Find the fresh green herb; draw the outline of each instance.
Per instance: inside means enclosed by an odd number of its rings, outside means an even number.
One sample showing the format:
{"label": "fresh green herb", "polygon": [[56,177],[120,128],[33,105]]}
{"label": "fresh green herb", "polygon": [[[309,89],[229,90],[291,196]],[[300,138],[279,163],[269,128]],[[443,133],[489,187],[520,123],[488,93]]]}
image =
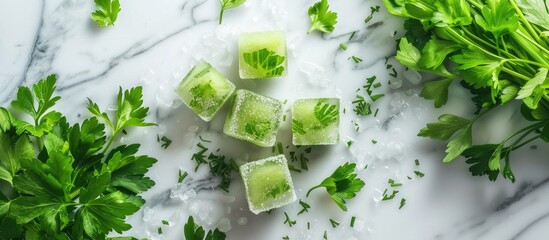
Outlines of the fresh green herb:
{"label": "fresh green herb", "polygon": [[[447,1],[438,0],[428,1],[424,0],[418,1],[412,0],[396,1],[384,0],[384,4],[392,14],[408,18],[403,27],[408,31],[400,41],[396,59],[408,68],[436,75],[441,79],[426,83],[420,95],[425,98],[434,100],[435,107],[442,107],[447,101],[451,82],[463,80],[461,85],[473,94],[472,100],[476,107],[474,118],[466,119],[446,114],[439,118],[439,122],[422,129],[419,135],[448,142],[444,162],[450,162],[461,155],[467,158],[466,163],[471,164],[469,171],[476,176],[487,175],[490,180],[494,180],[500,175],[514,182],[515,178],[510,166],[510,153],[536,139],[549,140],[549,86],[546,82],[549,71],[549,38],[543,33],[549,30],[549,9],[546,0],[500,0],[478,1],[455,0]],[[499,143],[473,145],[472,125],[480,118],[487,117],[487,113],[498,108],[518,106],[509,102],[522,102],[521,113],[526,120],[533,121],[530,125],[512,134]]]}
{"label": "fresh green herb", "polygon": [[279,154],[283,154],[283,147],[281,142],[277,142],[277,149]]}
{"label": "fresh green herb", "polygon": [[280,76],[284,70],[284,66],[282,65],[286,57],[281,56],[274,52],[267,49],[266,47],[262,49],[248,53],[243,53],[244,62],[253,68],[265,72],[265,77]]}
{"label": "fresh green herb", "polygon": [[348,59],[352,59],[355,63],[359,63],[363,61],[361,58],[354,56],[352,56]]}
{"label": "fresh green herb", "polygon": [[323,239],[328,240],[327,231],[325,231],[324,230]]}
{"label": "fresh green herb", "polygon": [[197,145],[197,146],[200,150],[192,155],[191,160],[196,161],[197,164],[195,168],[195,172],[197,171],[200,166],[200,165],[208,163],[206,159],[206,155],[205,154],[209,149],[199,142]]}
{"label": "fresh green herb", "polygon": [[291,239],[287,236],[283,236],[285,237],[282,237],[282,239],[287,240]]}
{"label": "fresh green herb", "polygon": [[218,96],[217,92],[211,84],[211,80],[205,81],[198,84],[191,88],[189,92],[193,97],[189,104],[192,108],[198,112],[202,113],[206,113],[210,110],[209,106],[215,106],[221,104],[222,100]]}
{"label": "fresh green herb", "polygon": [[354,141],[349,141],[348,140],[347,145],[349,148],[352,146],[353,142]]}
{"label": "fresh green herb", "polygon": [[300,199],[299,203],[302,207],[303,208],[299,211],[298,215],[302,214],[306,212],[308,212],[308,210],[310,207],[310,205],[309,204],[305,202]]}
{"label": "fresh green herb", "polygon": [[223,23],[222,22],[224,10],[229,9],[237,7],[247,1],[245,0],[220,0],[221,7],[219,17],[219,24]]}
{"label": "fresh green herb", "polygon": [[329,104],[328,101],[324,100],[319,100],[315,106],[314,110],[314,114],[317,120],[324,126],[328,126],[332,124],[333,123],[337,122],[339,115],[338,109],[336,105]]}
{"label": "fresh green herb", "polygon": [[350,223],[350,227],[354,228],[354,226],[356,218],[357,217],[353,216],[352,215]]}
{"label": "fresh green herb", "polygon": [[211,143],[212,141],[202,138],[203,137],[199,135],[199,139],[204,142]]}
{"label": "fresh green herb", "polygon": [[353,101],[352,104],[356,104],[353,110],[357,115],[362,116],[366,116],[371,114],[372,113],[371,109],[371,105],[368,103],[366,101],[363,96],[359,95],[356,95],[356,100]]}
{"label": "fresh green herb", "polygon": [[419,171],[415,171],[413,172],[417,175],[416,176],[420,177],[424,177],[425,175],[423,172]]}
{"label": "fresh green herb", "polygon": [[159,234],[163,234],[163,231],[161,227],[158,227],[157,232]]}
{"label": "fresh green herb", "polygon": [[327,0],[322,0],[316,3],[308,9],[308,14],[311,20],[311,27],[308,32],[309,33],[315,30],[328,33],[334,31],[334,26],[337,22],[337,13],[328,10],[329,6]]}
{"label": "fresh green herb", "polygon": [[330,195],[332,199],[342,210],[347,211],[346,202],[344,199],[351,199],[355,197],[357,192],[359,192],[365,184],[361,179],[357,178],[357,174],[353,173],[356,167],[356,163],[345,163],[337,168],[331,176],[327,178],[318,185],[313,187],[308,191],[306,195],[307,197],[315,188],[325,187],[327,191]]}
{"label": "fresh green herb", "polygon": [[339,226],[340,223],[332,219],[329,219],[331,224],[333,228],[337,228],[335,227]]}
{"label": "fresh green herb", "polygon": [[398,187],[402,186],[402,183],[399,183],[392,179],[389,179],[388,182],[389,183],[391,187]]}
{"label": "fresh green herb", "polygon": [[387,193],[388,189],[385,189],[382,195],[383,196],[382,201],[386,201],[391,200],[396,196],[399,191],[395,190],[394,189],[391,195],[388,195]]}
{"label": "fresh green herb", "polygon": [[[132,227],[123,220],[137,211],[145,202],[139,195],[150,188],[156,183],[144,175],[157,160],[147,156],[136,156],[139,144],[125,145],[110,149],[112,142],[124,128],[132,126],[148,126],[153,125],[144,121],[149,109],[141,107],[142,100],[141,87],[118,93],[118,106],[114,125],[106,113],[85,119],[81,124],[70,125],[62,114],[51,109],[61,97],[54,96],[56,76],[51,75],[30,87],[19,87],[15,100],[10,104],[15,109],[33,118],[33,123],[26,122],[4,108],[0,108],[0,178],[6,182],[0,190],[0,226],[5,230],[9,226],[8,231],[0,231],[0,239],[21,239],[39,235],[45,239],[105,239],[109,232],[114,231],[120,233]],[[99,107],[89,99],[90,110],[98,111]],[[105,134],[106,125],[99,122],[98,118],[106,121],[111,134]]]}
{"label": "fresh green herb", "polygon": [[221,177],[221,181],[218,187],[226,192],[229,192],[228,188],[230,185],[231,179],[231,175],[233,171],[238,171],[236,164],[232,158],[227,159],[224,155],[217,155],[212,152],[206,157],[206,154],[210,149],[199,142],[197,146],[200,150],[192,155],[191,160],[196,161],[197,165],[195,168],[196,172],[201,164],[208,165],[210,169],[210,173],[214,176]]}
{"label": "fresh green herb", "polygon": [[373,17],[374,13],[379,12],[380,8],[380,6],[376,6],[374,7],[370,7],[371,11],[369,16],[365,19],[365,23],[368,23]]}
{"label": "fresh green herb", "polygon": [[404,198],[402,198],[400,202],[399,209],[401,209],[406,203],[406,199]]}
{"label": "fresh green herb", "polygon": [[356,31],[353,31],[350,36],[349,39],[350,42],[354,37],[356,35]]}
{"label": "fresh green herb", "polygon": [[293,172],[301,173],[302,171],[301,169],[297,168],[294,166],[289,164],[288,167],[290,171],[295,171]]}
{"label": "fresh green herb", "polygon": [[158,135],[157,138],[157,142],[162,142],[161,147],[165,149],[167,149],[171,144],[172,142],[173,141],[165,136],[161,137],[161,139]]}
{"label": "fresh green herb", "polygon": [[263,138],[268,132],[270,129],[271,131],[271,126],[270,122],[266,121],[262,122],[250,122],[246,123],[245,128],[245,132],[253,136],[254,138],[259,139]]}
{"label": "fresh green herb", "polygon": [[169,221],[165,220],[162,220],[162,224],[165,225],[169,225]]}
{"label": "fresh green herb", "polygon": [[310,222],[307,222],[307,229],[310,230]]}
{"label": "fresh green herb", "polygon": [[226,236],[225,233],[222,232],[217,229],[208,231],[206,235],[206,233],[203,227],[196,224],[192,216],[189,216],[187,223],[184,226],[184,232],[185,240],[225,240]]}
{"label": "fresh green herb", "polygon": [[102,27],[106,27],[110,25],[113,25],[116,20],[121,9],[120,4],[118,0],[94,0],[96,9],[91,15],[91,19],[95,21],[98,25]]}
{"label": "fresh green herb", "polygon": [[420,165],[420,163],[419,159],[415,159],[415,165],[418,166]]}
{"label": "fresh green herb", "polygon": [[288,223],[287,224],[290,226],[288,227],[293,227],[294,224],[295,226],[296,222],[295,220],[292,221],[286,212],[284,212],[285,218],[284,224]]}
{"label": "fresh green herb", "polygon": [[347,45],[344,43],[340,43],[339,48],[344,51],[347,50]]}
{"label": "fresh green herb", "polygon": [[371,140],[372,144],[376,144],[379,142],[377,140],[373,139]]}
{"label": "fresh green herb", "polygon": [[286,192],[291,188],[289,184],[286,183],[281,186],[278,186],[274,188],[269,189],[269,190],[270,191],[266,192],[266,196],[270,197],[271,198],[276,199],[277,197],[278,196]]}
{"label": "fresh green herb", "polygon": [[181,169],[179,169],[178,176],[178,183],[182,183],[184,180],[188,175],[188,174],[185,170],[183,173]]}
{"label": "fresh green herb", "polygon": [[374,113],[374,117],[378,117],[377,116],[379,112],[379,108],[377,108]]}

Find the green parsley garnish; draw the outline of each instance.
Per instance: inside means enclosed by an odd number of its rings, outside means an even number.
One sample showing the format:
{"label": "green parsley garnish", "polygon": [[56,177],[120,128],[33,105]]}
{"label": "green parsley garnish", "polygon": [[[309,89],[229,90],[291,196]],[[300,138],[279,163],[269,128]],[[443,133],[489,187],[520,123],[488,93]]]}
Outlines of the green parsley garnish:
{"label": "green parsley garnish", "polygon": [[344,43],[340,43],[339,48],[344,51],[347,50],[347,45]]}
{"label": "green parsley garnish", "polygon": [[193,217],[189,216],[187,223],[184,226],[184,232],[185,240],[225,240],[226,236],[225,233],[222,232],[217,229],[208,231],[206,235],[206,233],[202,226],[197,225],[194,221]]}
{"label": "green parsley garnish", "polygon": [[223,14],[226,9],[229,9],[237,7],[247,1],[245,0],[220,0],[221,7],[219,17],[219,24],[223,23],[222,22]]}
{"label": "green parsley garnish", "polygon": [[183,173],[181,169],[179,169],[178,176],[178,183],[182,183],[184,180],[188,175],[188,174],[185,170]]}
{"label": "green parsley garnish", "polygon": [[399,191],[395,190],[394,189],[391,195],[388,195],[387,193],[388,189],[385,189],[382,195],[383,196],[382,201],[386,201],[391,200],[396,196]]}
{"label": "green parsley garnish", "polygon": [[165,136],[163,136],[160,138],[161,137],[157,135],[157,142],[162,142],[161,147],[165,149],[166,149],[171,145],[172,141],[172,140]]}
{"label": "green parsley garnish", "polygon": [[339,117],[339,113],[336,104],[332,105],[327,102],[329,101],[324,100],[320,100],[315,106],[314,110],[314,114],[318,121],[324,126],[328,126],[337,121]]}
{"label": "green parsley garnish", "polygon": [[266,47],[262,49],[248,53],[243,53],[244,62],[253,68],[259,70],[264,71],[265,77],[280,76],[284,70],[284,66],[282,65],[286,57],[281,56],[274,52],[267,49]]}
{"label": "green parsley garnish", "polygon": [[246,123],[245,128],[245,132],[253,136],[254,138],[259,139],[263,138],[268,131],[271,130],[271,123],[267,121],[263,122],[250,122]]}
{"label": "green parsley garnish", "polygon": [[226,192],[229,192],[228,188],[229,188],[231,180],[231,175],[233,171],[238,172],[238,168],[236,164],[232,158],[227,159],[224,155],[217,155],[211,152],[206,158],[206,153],[209,149],[201,143],[198,143],[197,146],[200,150],[192,155],[191,160],[196,161],[197,165],[194,171],[197,171],[198,167],[203,164],[207,164],[210,169],[210,173],[214,176],[221,177],[221,181],[218,187]]}
{"label": "green parsley garnish", "polygon": [[350,148],[352,146],[353,142],[354,141],[348,141],[347,144],[348,148]]}
{"label": "green parsley garnish", "polygon": [[189,104],[192,108],[201,113],[208,111],[210,106],[214,106],[219,104],[223,101],[217,96],[217,92],[211,85],[211,80],[200,83],[191,88],[190,92],[193,97]]}
{"label": "green parsley garnish", "polygon": [[419,177],[424,177],[425,175],[423,172],[419,171],[414,171],[415,174]]}
{"label": "green parsley garnish", "polygon": [[119,0],[94,0],[96,9],[91,15],[91,19],[95,21],[98,25],[102,27],[106,27],[110,25],[113,25],[117,18],[118,14],[121,10]]}
{"label": "green parsley garnish", "polygon": [[352,59],[355,63],[359,63],[363,61],[361,58],[354,56],[352,56],[348,59]]}
{"label": "green parsley garnish", "polygon": [[398,187],[402,186],[402,183],[399,183],[392,179],[389,179],[388,182],[389,183],[391,187]]}
{"label": "green parsley garnish", "polygon": [[379,12],[380,8],[380,6],[376,6],[374,7],[370,7],[371,11],[369,16],[366,18],[364,22],[367,23],[373,18],[374,13]]}
{"label": "green parsley garnish", "polygon": [[329,6],[327,0],[322,0],[316,3],[308,9],[308,14],[311,20],[311,27],[308,32],[309,33],[315,30],[328,33],[334,31],[334,26],[337,22],[337,13],[328,10]]}
{"label": "green parsley garnish", "polygon": [[404,198],[402,198],[400,202],[399,209],[401,209],[406,203],[406,199]]}
{"label": "green parsley garnish", "polygon": [[418,166],[420,165],[420,163],[419,159],[415,159],[415,165]]}
{"label": "green parsley garnish", "polygon": [[332,199],[342,210],[347,211],[346,202],[344,199],[351,199],[355,197],[357,192],[359,192],[365,184],[361,179],[357,178],[357,174],[353,173],[356,167],[356,163],[345,163],[337,168],[331,176],[327,178],[320,184],[311,188],[306,195],[307,197],[315,188],[325,187],[327,191],[330,195]]}
{"label": "green parsley garnish", "polygon": [[356,218],[357,217],[353,216],[352,215],[350,223],[350,227],[354,227],[355,222]]}
{"label": "green parsley garnish", "polygon": [[288,223],[287,224],[290,226],[288,227],[293,227],[294,224],[295,226],[296,222],[295,220],[292,221],[286,212],[284,212],[285,218],[284,224]]}
{"label": "green parsley garnish", "polygon": [[302,208],[298,213],[297,215],[303,214],[304,213],[309,211],[307,210],[311,207],[310,206],[309,204],[305,202],[300,199],[299,203],[302,207]]}
{"label": "green parsley garnish", "polygon": [[371,109],[371,105],[367,102],[366,101],[363,96],[359,95],[356,95],[356,100],[353,101],[352,104],[356,104],[353,110],[357,115],[362,116],[366,116],[371,114],[372,113]]}
{"label": "green parsley garnish", "polygon": [[333,228],[337,228],[335,227],[339,226],[340,223],[339,222],[332,219],[329,219],[330,222]]}

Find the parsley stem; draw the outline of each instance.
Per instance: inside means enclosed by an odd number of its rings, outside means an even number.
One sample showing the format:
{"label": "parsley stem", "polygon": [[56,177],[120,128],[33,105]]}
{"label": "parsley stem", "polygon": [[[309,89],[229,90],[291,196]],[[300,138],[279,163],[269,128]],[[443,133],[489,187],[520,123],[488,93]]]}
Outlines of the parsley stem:
{"label": "parsley stem", "polygon": [[308,197],[310,193],[311,192],[315,189],[322,187],[321,185],[316,185],[318,186],[313,187],[307,192],[306,197]]}
{"label": "parsley stem", "polygon": [[222,24],[222,20],[224,11],[224,6],[225,6],[224,4],[221,8],[220,14],[219,17],[219,24]]}
{"label": "parsley stem", "polygon": [[513,151],[516,150],[533,141],[538,139],[539,137],[540,139],[540,135],[537,135],[533,137],[516,146],[515,146],[511,149],[509,150]]}
{"label": "parsley stem", "polygon": [[512,1],[509,1],[515,10],[521,21],[527,27],[531,34],[535,37],[537,41],[540,41],[538,34],[536,34],[536,33],[529,21],[527,21],[524,15],[520,9],[516,4],[514,0],[510,0]]}
{"label": "parsley stem", "polygon": [[503,59],[503,58],[488,51],[477,44],[462,36],[453,29],[449,27],[445,28],[446,32],[453,36],[455,39],[461,41],[461,42],[473,47],[474,47],[488,55],[497,59]]}
{"label": "parsley stem", "polygon": [[113,142],[116,136],[118,135],[119,131],[120,130],[115,130],[117,131],[114,131],[109,139],[108,143],[107,144],[103,150],[102,154],[105,155],[108,149],[109,149]]}

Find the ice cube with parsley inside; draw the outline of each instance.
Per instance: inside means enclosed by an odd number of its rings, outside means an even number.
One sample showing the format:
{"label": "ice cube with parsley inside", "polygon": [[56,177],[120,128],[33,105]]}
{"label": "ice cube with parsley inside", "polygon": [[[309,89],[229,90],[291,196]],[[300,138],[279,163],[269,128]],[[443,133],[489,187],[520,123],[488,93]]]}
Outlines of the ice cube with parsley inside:
{"label": "ice cube with parsley inside", "polygon": [[225,122],[224,129],[224,133],[235,138],[247,141],[263,147],[269,147],[274,145],[276,140],[276,136],[280,125],[282,112],[282,102],[278,100],[269,97],[263,96],[247,90],[239,89],[236,92],[232,101],[232,105]]}
{"label": "ice cube with parsley inside", "polygon": [[216,113],[231,96],[235,90],[235,85],[226,78],[208,63],[202,60],[197,63],[185,77],[176,89],[177,94],[184,104],[188,106],[192,110],[201,118],[206,121],[210,121]]}
{"label": "ice cube with parsley inside", "polygon": [[285,156],[283,155],[279,155],[244,164],[240,166],[240,171],[244,184],[247,200],[249,205],[250,211],[256,214],[294,202],[296,200],[296,196]]}
{"label": "ice cube with parsley inside", "polygon": [[278,31],[271,32],[250,32],[241,34],[238,41],[239,55],[239,76],[244,79],[279,77],[285,75],[287,67],[287,55],[285,33]]}
{"label": "ice cube with parsley inside", "polygon": [[324,145],[337,144],[339,141],[339,116],[340,100],[336,98],[316,98],[314,99],[302,99],[295,101],[291,109],[292,115],[292,128],[293,136],[292,141],[294,145]]}

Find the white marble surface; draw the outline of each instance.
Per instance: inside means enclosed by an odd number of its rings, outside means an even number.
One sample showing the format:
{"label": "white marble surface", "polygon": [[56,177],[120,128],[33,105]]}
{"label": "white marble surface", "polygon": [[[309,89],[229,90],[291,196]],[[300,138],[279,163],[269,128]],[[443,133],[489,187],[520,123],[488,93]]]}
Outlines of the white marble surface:
{"label": "white marble surface", "polygon": [[[121,0],[122,10],[114,27],[101,29],[88,17],[94,8],[92,0],[0,0],[0,102],[4,107],[13,96],[18,86],[31,84],[51,73],[59,74],[58,92],[63,98],[58,108],[73,122],[88,114],[85,109],[86,96],[92,98],[102,106],[112,105],[119,86],[144,85],[145,102],[151,109],[150,120],[159,123],[158,128],[134,129],[122,141],[136,140],[144,144],[142,152],[160,159],[148,174],[157,182],[156,186],[143,195],[148,201],[146,208],[128,219],[135,227],[125,235],[155,239],[183,239],[183,223],[191,213],[207,228],[218,227],[226,230],[229,223],[228,239],[244,240],[251,239],[321,239],[325,229],[329,239],[545,239],[549,237],[549,166],[547,145],[536,141],[537,149],[526,148],[512,155],[517,182],[513,184],[503,179],[493,182],[469,175],[466,165],[461,158],[451,164],[442,164],[443,143],[415,137],[418,130],[444,112],[467,116],[470,112],[467,93],[460,89],[453,91],[448,105],[441,109],[433,110],[432,103],[417,97],[422,84],[404,77],[403,69],[392,57],[395,53],[395,40],[403,33],[400,20],[387,14],[384,8],[366,25],[363,21],[370,12],[370,6],[382,5],[379,0],[359,0],[331,1],[332,8],[339,16],[335,31],[330,34],[306,34],[309,27],[307,9],[314,1],[276,0],[250,0],[242,6],[225,12],[223,25],[217,25],[219,5],[218,0]],[[213,141],[208,146],[240,161],[252,160],[271,155],[271,149],[264,149],[221,135],[226,108],[209,123],[204,123],[174,97],[173,88],[200,57],[208,60],[239,87],[291,102],[296,98],[320,96],[340,97],[346,111],[341,120],[341,144],[328,147],[316,147],[310,155],[309,170],[302,173],[292,173],[298,197],[311,205],[310,212],[296,216],[301,207],[297,202],[267,214],[255,215],[248,211],[240,178],[235,173],[229,194],[212,188],[218,179],[209,179],[208,170],[204,167],[194,172],[195,163],[190,160],[200,136]],[[287,32],[289,71],[285,78],[265,80],[242,80],[238,78],[236,44],[238,32],[264,30],[282,30]],[[305,192],[331,173],[337,166],[347,161],[356,162],[361,167],[368,163],[369,168],[358,173],[367,184],[355,199],[348,201],[349,212],[342,212],[321,189],[305,199]],[[387,95],[373,105],[379,109],[379,115],[357,118],[351,110],[355,92],[373,74],[384,84],[380,91]],[[494,141],[503,137],[510,129],[521,125],[521,115],[510,109],[498,112],[497,120],[477,126],[476,142]],[[185,201],[170,197],[170,189],[176,187],[178,169],[186,170],[191,174],[179,191],[195,189],[197,195]],[[394,201],[378,201],[390,177],[404,184]],[[290,142],[290,128],[287,121],[279,132],[279,140],[286,146]],[[156,141],[157,133],[175,140],[168,149],[162,149]],[[396,80],[389,76],[390,71],[385,68],[386,56],[400,74]],[[293,227],[283,224],[285,211],[298,223]],[[163,219],[170,220],[170,226],[163,226],[163,235],[154,234]],[[356,64],[347,58],[353,55],[362,58],[363,62]],[[338,228],[331,228],[329,218],[342,222]],[[426,173],[424,178],[413,177],[414,169]],[[348,51],[338,51],[340,42],[347,42]],[[407,204],[399,211],[398,206],[402,197],[406,198]],[[351,216],[356,216],[355,228],[349,228]],[[350,149],[344,143],[352,138],[355,142]],[[355,133],[354,121],[360,125],[360,130]],[[416,158],[421,160],[420,167],[413,164]],[[354,30],[357,34],[352,40],[347,41]]]}

